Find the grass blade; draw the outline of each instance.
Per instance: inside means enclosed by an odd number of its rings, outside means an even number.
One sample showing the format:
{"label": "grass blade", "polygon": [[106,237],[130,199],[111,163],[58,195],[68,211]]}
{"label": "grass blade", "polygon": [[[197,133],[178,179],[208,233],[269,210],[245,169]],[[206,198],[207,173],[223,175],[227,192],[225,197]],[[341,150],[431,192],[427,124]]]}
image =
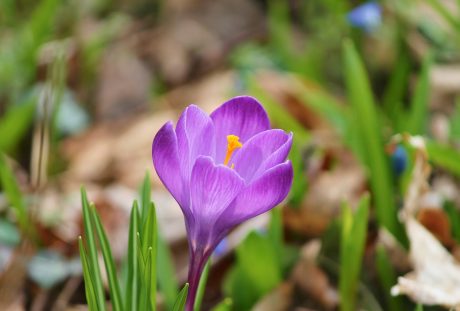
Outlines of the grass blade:
{"label": "grass blade", "polygon": [[149,283],[147,271],[146,257],[145,259],[142,248],[142,242],[139,233],[136,235],[137,239],[137,254],[140,276],[139,274],[140,286],[139,295],[138,299],[139,303],[139,310],[150,310],[150,305],[148,299],[148,293],[146,289]]}
{"label": "grass blade", "polygon": [[95,226],[105,265],[106,272],[108,277],[108,282],[112,305],[114,311],[119,311],[123,310],[123,306],[117,274],[114,262],[110,245],[103,227],[99,216],[97,213],[94,205],[91,205],[90,208],[92,219]]}
{"label": "grass blade", "polygon": [[14,150],[17,144],[19,143],[30,127],[34,116],[35,107],[34,103],[35,103],[36,98],[32,98],[24,103],[20,105],[15,105],[8,109],[0,121],[0,133],[8,133],[8,135],[2,135],[0,138],[0,151],[6,152],[10,152]]}
{"label": "grass blade", "polygon": [[182,311],[184,310],[187,297],[188,293],[189,285],[190,284],[186,283],[180,292],[177,298],[173,308],[172,310],[175,311]]}
{"label": "grass blade", "polygon": [[233,304],[231,299],[229,298],[225,298],[225,299],[212,309],[212,311],[230,311],[232,310],[232,306]]}
{"label": "grass blade", "polygon": [[386,113],[391,120],[395,129],[399,132],[401,131],[400,125],[400,115],[403,110],[403,104],[404,96],[407,86],[409,76],[410,72],[410,60],[408,54],[404,48],[400,48],[400,50],[395,66],[394,70],[391,75],[388,84],[386,87],[382,102]]}
{"label": "grass blade", "polygon": [[93,286],[94,286],[97,305],[99,310],[106,310],[105,303],[105,296],[101,274],[101,273],[98,261],[98,256],[91,219],[91,215],[89,203],[87,197],[86,191],[82,186],[81,193],[83,209],[83,214],[84,230],[87,243],[88,247],[88,259],[89,265],[94,282]]}
{"label": "grass blade", "polygon": [[397,219],[397,213],[389,164],[385,156],[384,147],[380,130],[380,124],[374,100],[368,78],[363,65],[355,48],[351,41],[345,41],[344,48],[345,77],[348,94],[348,99],[352,106],[354,121],[356,128],[356,132],[363,158],[367,167],[373,196],[376,208],[378,221],[390,231],[403,245],[407,245],[407,239],[404,234],[403,228]]}
{"label": "grass blade", "polygon": [[143,226],[141,239],[142,241],[142,251],[146,260],[146,266],[150,267],[147,272],[146,270],[148,285],[151,290],[149,291],[150,301],[152,306],[156,306],[156,287],[157,281],[156,270],[157,264],[156,260],[157,256],[157,222],[155,208],[154,204],[150,202],[150,206],[148,211],[147,218]]}
{"label": "grass blade", "polygon": [[149,209],[151,202],[151,188],[150,175],[148,171],[147,171],[144,178],[140,191],[141,197],[141,215],[142,223],[144,223],[148,214]]}
{"label": "grass blade", "polygon": [[343,208],[342,217],[342,232],[340,258],[341,259],[339,285],[339,289],[341,300],[340,310],[345,311],[352,311],[357,310],[356,303],[356,294],[358,289],[359,277],[367,232],[367,227],[369,208],[369,196],[365,195],[360,201],[356,213],[353,215],[350,207],[346,204]]}
{"label": "grass blade", "polygon": [[82,265],[83,274],[85,285],[85,292],[88,305],[91,311],[95,310],[99,310],[97,303],[95,291],[94,292],[93,280],[91,277],[91,273],[85,249],[84,248],[81,235],[78,240],[80,256]]}
{"label": "grass blade", "polygon": [[162,237],[159,231],[157,231],[157,248],[158,246],[157,263],[158,283],[161,291],[164,297],[166,306],[168,310],[171,310],[174,306],[178,292],[178,285],[176,277],[172,263],[171,255],[168,246]]}
{"label": "grass blade", "polygon": [[34,231],[29,226],[30,223],[25,203],[20,189],[14,174],[10,167],[8,165],[6,161],[6,157],[0,154],[0,183],[2,187],[7,199],[13,208],[15,212],[21,228],[24,233],[28,234]]}
{"label": "grass blade", "polygon": [[[143,250],[140,248],[138,248],[138,256],[140,276],[139,308],[139,310],[146,311],[152,311],[156,309],[156,306],[152,300],[152,294],[151,296],[152,288],[151,276],[152,266],[152,256],[153,250],[150,246],[146,251],[145,255],[142,254]],[[138,245],[141,245],[140,239],[138,239]],[[154,287],[154,288],[156,292],[156,288]]]}
{"label": "grass blade", "polygon": [[440,0],[427,0],[426,2],[431,6],[433,10],[437,12],[453,29],[458,31],[460,28],[460,23],[458,19],[458,18],[451,14],[451,12],[444,3],[439,1]]}
{"label": "grass blade", "polygon": [[410,134],[415,135],[420,135],[426,133],[426,129],[428,113],[429,89],[430,89],[429,72],[431,66],[432,60],[432,55],[428,54],[424,59],[419,79],[417,82],[414,94],[413,93],[410,109],[409,118],[407,121],[407,130]]}
{"label": "grass blade", "polygon": [[387,302],[387,310],[392,311],[397,311],[406,309],[401,298],[402,297],[395,297],[391,295],[391,289],[393,285],[397,283],[397,275],[393,268],[386,252],[383,246],[379,246],[376,251],[376,267],[377,273],[383,288],[385,294],[385,298]]}
{"label": "grass blade", "polygon": [[453,148],[447,145],[442,144],[431,140],[425,140],[426,144],[427,151],[430,159],[434,164],[443,168],[447,170],[458,177],[460,177],[460,152]]}
{"label": "grass blade", "polygon": [[292,84],[296,94],[303,105],[312,110],[321,117],[328,121],[338,132],[343,137],[345,137],[348,130],[348,121],[349,109],[323,90],[320,86],[310,81],[303,81],[300,77],[292,76]]}
{"label": "grass blade", "polygon": [[138,248],[138,239],[137,235],[138,231],[138,206],[137,201],[134,201],[130,217],[129,235],[128,250],[128,278],[126,292],[126,310],[136,311],[138,310],[139,288],[139,269]]}

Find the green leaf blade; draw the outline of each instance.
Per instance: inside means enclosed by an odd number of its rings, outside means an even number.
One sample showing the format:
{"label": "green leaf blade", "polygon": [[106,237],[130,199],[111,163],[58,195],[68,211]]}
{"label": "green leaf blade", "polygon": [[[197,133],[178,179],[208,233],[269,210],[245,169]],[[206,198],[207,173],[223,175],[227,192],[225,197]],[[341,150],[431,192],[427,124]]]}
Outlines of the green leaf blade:
{"label": "green leaf blade", "polygon": [[342,217],[342,233],[340,257],[341,261],[340,270],[339,289],[341,300],[340,310],[345,311],[353,311],[357,309],[356,302],[356,295],[358,288],[361,265],[367,233],[367,226],[369,210],[369,196],[365,195],[359,202],[357,210],[353,216],[350,206],[345,205],[343,208]]}
{"label": "green leaf blade", "polygon": [[367,74],[358,54],[352,42],[350,41],[345,41],[344,46],[344,51],[345,77],[348,94],[348,98],[351,104],[353,112],[355,127],[355,132],[359,149],[362,154],[362,159],[367,167],[373,195],[376,207],[378,221],[390,231],[404,246],[408,243],[402,227],[397,218],[397,212],[391,175],[391,170],[388,161],[385,156],[384,147],[381,132],[380,121]]}
{"label": "green leaf blade", "polygon": [[134,201],[130,217],[129,233],[128,250],[128,278],[126,292],[126,305],[125,309],[127,310],[138,311],[139,287],[139,269],[138,248],[138,240],[137,233],[139,232],[138,225],[138,206],[137,201]]}
{"label": "green leaf blade", "polygon": [[13,172],[6,162],[6,156],[0,154],[0,183],[9,202],[13,207],[18,219],[20,227],[24,233],[30,233],[34,231],[30,227],[31,222],[30,222],[23,196],[20,189],[15,176]]}
{"label": "green leaf blade", "polygon": [[106,310],[105,303],[105,296],[102,279],[100,267],[99,268],[98,255],[94,235],[93,226],[91,220],[90,204],[87,198],[86,190],[82,186],[81,193],[83,209],[83,217],[85,237],[86,237],[88,248],[89,258],[88,260],[91,271],[91,275],[93,276],[96,300],[98,306],[98,310]]}
{"label": "green leaf blade", "polygon": [[95,310],[99,310],[97,302],[96,295],[93,284],[94,282],[91,276],[91,271],[85,250],[83,244],[81,237],[80,236],[78,240],[80,256],[82,265],[83,275],[85,283],[85,292],[88,305],[91,311]]}
{"label": "green leaf blade", "polygon": [[123,311],[123,304],[120,292],[120,288],[117,276],[114,260],[112,254],[111,248],[106,234],[101,222],[100,218],[97,213],[94,205],[90,205],[90,209],[93,222],[95,226],[105,265],[106,271],[108,277],[109,289],[112,303],[113,311]]}
{"label": "green leaf blade", "polygon": [[187,282],[182,289],[177,297],[176,301],[172,310],[175,311],[183,311],[185,307],[185,305],[188,293],[189,285]]}

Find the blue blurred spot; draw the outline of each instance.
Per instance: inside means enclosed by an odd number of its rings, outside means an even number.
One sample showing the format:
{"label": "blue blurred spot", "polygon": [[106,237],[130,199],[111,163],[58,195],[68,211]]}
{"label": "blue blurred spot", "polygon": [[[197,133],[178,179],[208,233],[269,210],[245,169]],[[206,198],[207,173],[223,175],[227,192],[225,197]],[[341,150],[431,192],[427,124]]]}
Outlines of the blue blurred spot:
{"label": "blue blurred spot", "polygon": [[224,238],[224,239],[220,241],[218,245],[216,247],[214,251],[214,255],[218,257],[224,255],[228,247],[228,243],[226,238]]}
{"label": "blue blurred spot", "polygon": [[408,158],[407,152],[405,148],[403,146],[399,145],[398,145],[395,150],[393,154],[391,155],[391,159],[393,170],[398,177],[403,173],[407,166]]}
{"label": "blue blurred spot", "polygon": [[347,19],[349,23],[353,26],[364,30],[367,32],[371,32],[377,28],[381,23],[381,9],[380,5],[376,2],[368,2],[357,7],[351,11],[347,15]]}

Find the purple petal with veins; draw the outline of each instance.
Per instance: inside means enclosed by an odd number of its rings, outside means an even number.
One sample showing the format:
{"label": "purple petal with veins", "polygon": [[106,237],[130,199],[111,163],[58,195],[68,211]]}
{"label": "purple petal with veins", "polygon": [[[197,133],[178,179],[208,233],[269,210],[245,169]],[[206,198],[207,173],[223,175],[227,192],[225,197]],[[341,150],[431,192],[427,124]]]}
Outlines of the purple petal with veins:
{"label": "purple petal with veins", "polygon": [[175,131],[171,122],[164,125],[154,138],[152,149],[153,162],[158,175],[165,186],[179,204],[184,213],[190,249],[189,292],[186,304],[186,311],[192,311],[200,276],[203,267],[217,245],[232,228],[244,221],[272,209],[286,198],[291,187],[293,176],[292,164],[286,160],[292,144],[292,134],[278,129],[271,129],[269,119],[262,105],[254,98],[247,96],[240,96],[229,100],[220,106],[209,116],[196,106],[192,105],[186,108],[179,119]]}

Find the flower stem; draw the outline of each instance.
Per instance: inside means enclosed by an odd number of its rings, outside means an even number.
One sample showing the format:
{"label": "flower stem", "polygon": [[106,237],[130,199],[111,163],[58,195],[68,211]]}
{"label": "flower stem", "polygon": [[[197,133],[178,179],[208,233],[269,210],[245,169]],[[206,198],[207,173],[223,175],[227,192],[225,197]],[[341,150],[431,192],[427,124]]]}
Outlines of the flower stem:
{"label": "flower stem", "polygon": [[207,260],[200,278],[199,284],[197,292],[195,299],[194,308],[194,310],[201,310],[201,304],[203,299],[206,286],[209,272],[210,269],[211,259]]}
{"label": "flower stem", "polygon": [[206,263],[209,256],[203,253],[198,251],[199,252],[192,252],[190,260],[189,272],[188,277],[189,289],[186,303],[185,307],[185,311],[194,311],[194,307],[196,298],[201,276]]}

